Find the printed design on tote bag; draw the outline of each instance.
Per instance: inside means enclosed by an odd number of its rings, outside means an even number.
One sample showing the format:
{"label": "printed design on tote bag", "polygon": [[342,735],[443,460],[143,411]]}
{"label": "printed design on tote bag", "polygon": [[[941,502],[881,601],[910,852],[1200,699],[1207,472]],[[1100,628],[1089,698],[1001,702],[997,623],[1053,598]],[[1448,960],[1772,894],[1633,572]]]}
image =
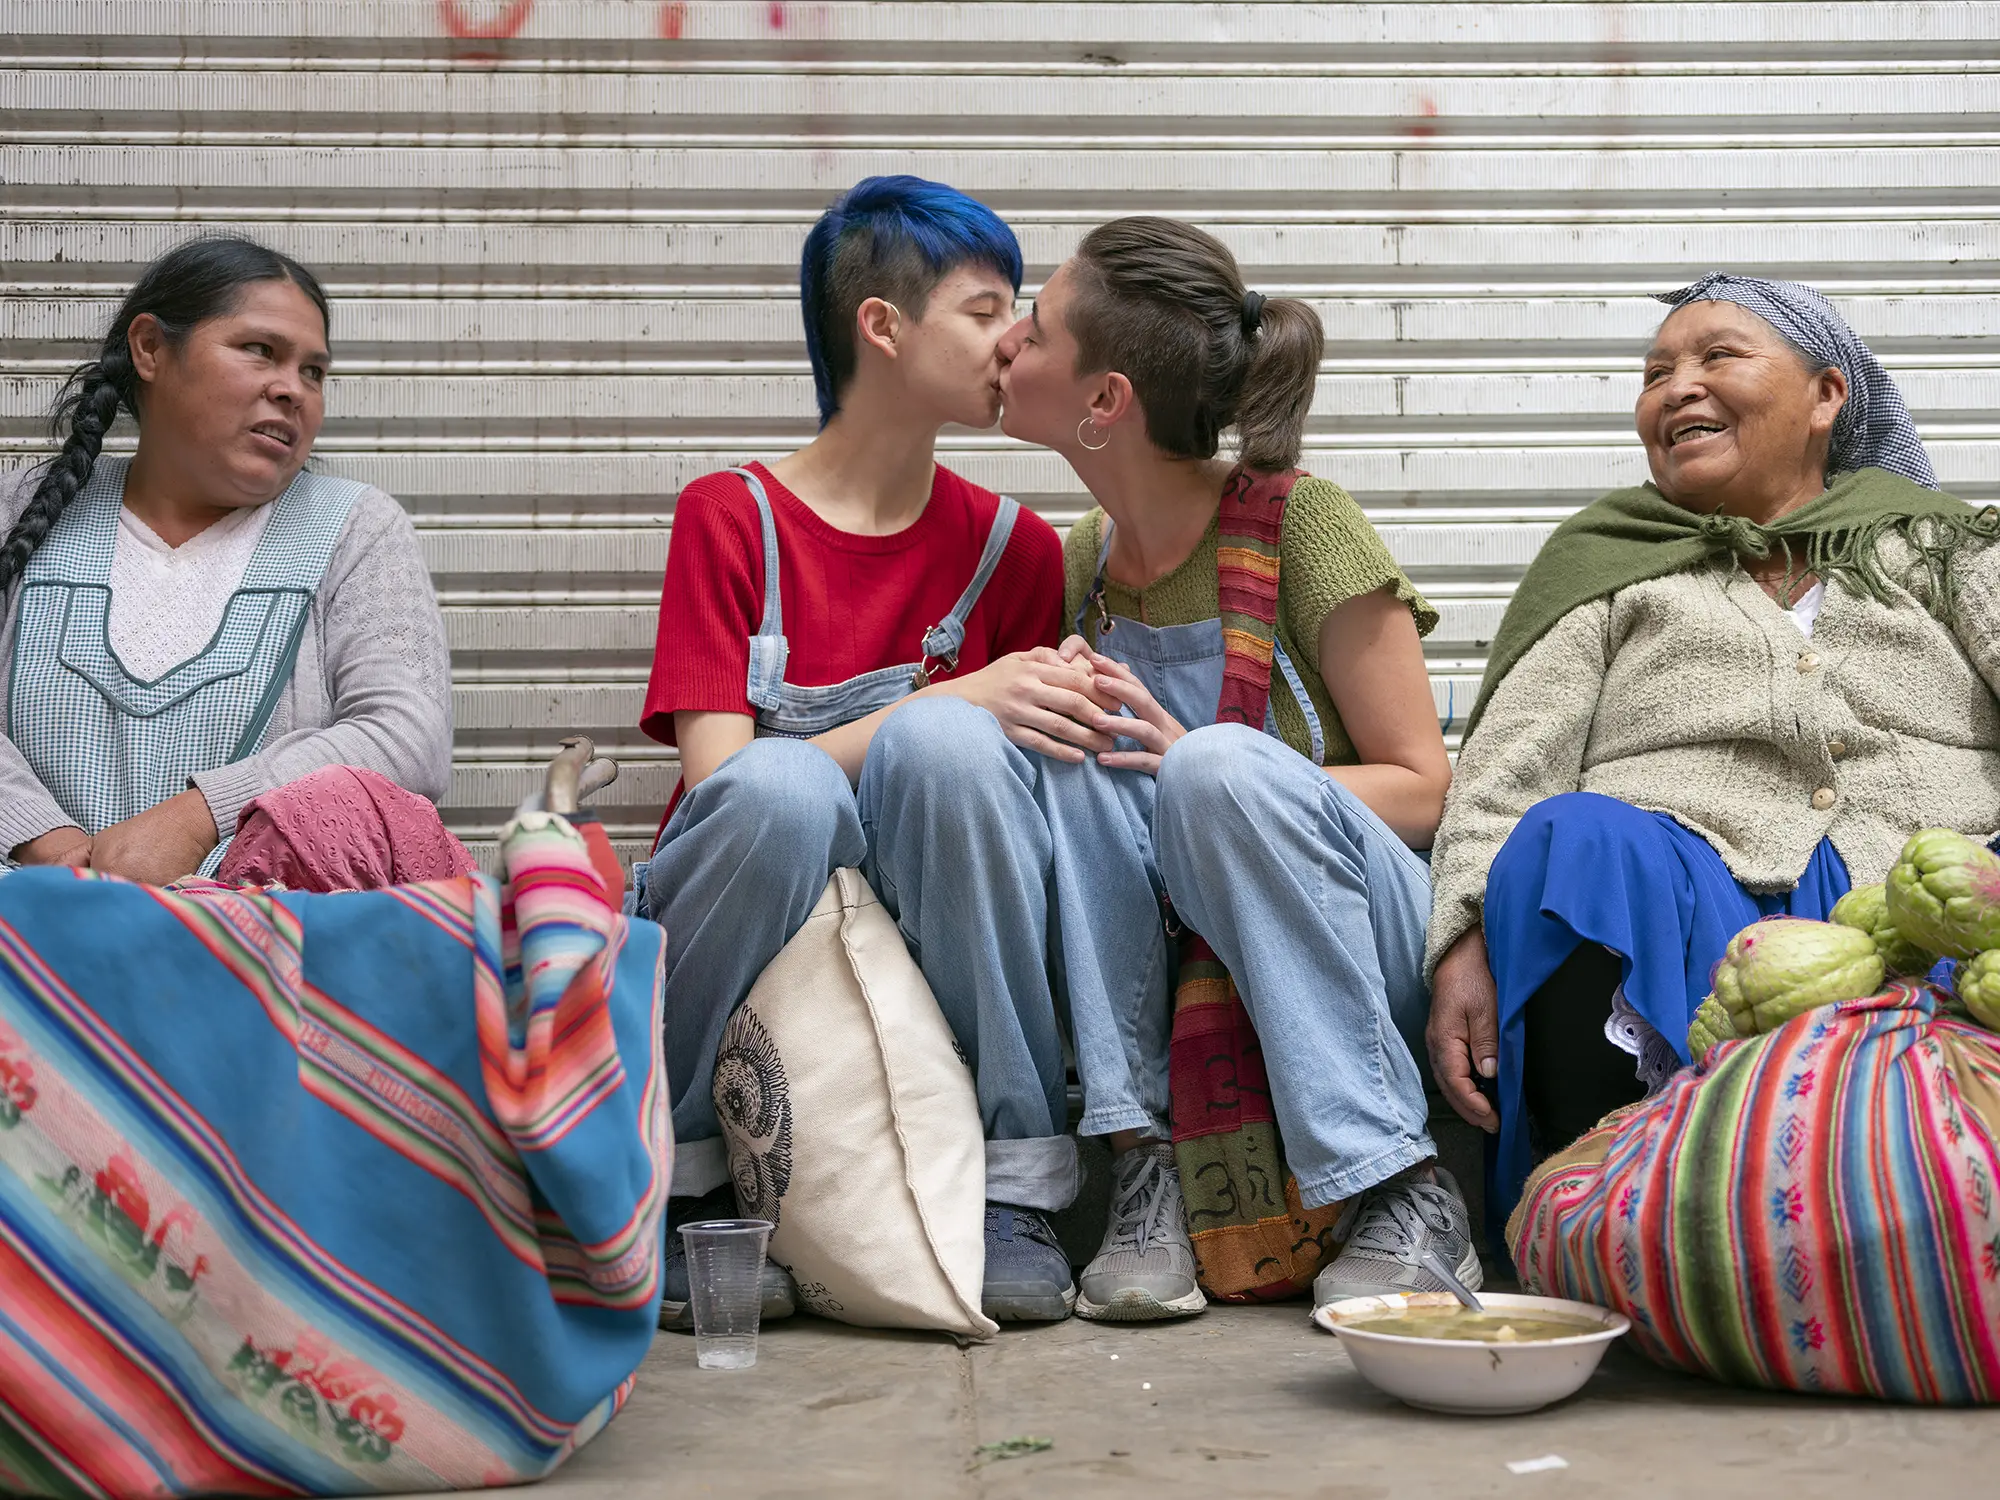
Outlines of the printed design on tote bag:
{"label": "printed design on tote bag", "polygon": [[742,1213],[778,1224],[781,1201],[790,1184],[792,1164],[792,1110],[784,1067],[775,1044],[755,1012],[747,1006],[739,1008],[726,1029],[714,1070],[713,1099],[729,1145],[729,1165]]}

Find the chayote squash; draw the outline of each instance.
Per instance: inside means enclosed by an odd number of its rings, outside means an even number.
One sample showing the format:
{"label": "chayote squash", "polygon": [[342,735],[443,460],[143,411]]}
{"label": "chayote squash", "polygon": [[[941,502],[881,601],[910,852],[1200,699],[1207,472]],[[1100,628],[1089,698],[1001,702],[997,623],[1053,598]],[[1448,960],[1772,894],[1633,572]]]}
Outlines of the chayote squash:
{"label": "chayote squash", "polygon": [[1988,948],[2000,948],[2000,858],[1965,836],[1949,829],[1930,829],[1919,832],[1906,843],[1887,880],[1887,914],[1896,931],[1909,941],[1942,955],[1965,960]]}
{"label": "chayote squash", "polygon": [[2000,1031],[2000,950],[1986,950],[1957,966],[1955,980],[1957,994],[1970,1017],[1986,1028]]}
{"label": "chayote squash", "polygon": [[1871,936],[1848,926],[1777,916],[1754,923],[1733,937],[1712,975],[1712,995],[1724,1008],[1737,1035],[1749,1036],[1770,1031],[1810,1009],[1878,993],[1883,983],[1886,968]]}
{"label": "chayote squash", "polygon": [[1854,888],[1837,902],[1829,916],[1832,922],[1868,933],[1874,941],[1889,974],[1914,977],[1926,974],[1937,962],[1938,955],[1905,938],[1894,925],[1888,914],[1888,896],[1884,883]]}
{"label": "chayote squash", "polygon": [[1737,1035],[1727,1009],[1712,993],[1699,1006],[1690,1027],[1687,1040],[1690,1057],[1697,1064],[1702,1062],[1712,1047],[1720,1041],[1732,1039]]}

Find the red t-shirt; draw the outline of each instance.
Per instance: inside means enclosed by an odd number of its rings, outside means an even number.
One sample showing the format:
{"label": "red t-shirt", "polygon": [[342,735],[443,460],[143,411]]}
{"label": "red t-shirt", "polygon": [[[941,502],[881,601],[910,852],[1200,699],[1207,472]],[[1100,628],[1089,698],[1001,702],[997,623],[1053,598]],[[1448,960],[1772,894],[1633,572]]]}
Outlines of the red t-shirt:
{"label": "red t-shirt", "polygon": [[[785,680],[798,687],[829,686],[880,669],[919,661],[925,633],[947,616],[975,574],[1000,497],[938,466],[929,502],[917,522],[894,535],[870,536],[837,531],[756,463],[772,508],[778,538],[783,625],[790,646]],[[747,696],[748,641],[760,625],[764,607],[764,561],[759,510],[742,477],[717,472],[684,487],[676,509],[663,589],[655,656],[640,728],[659,743],[675,744],[674,712],[753,712]],[[1064,581],[1060,540],[1045,519],[1022,509],[995,572],[970,614],[956,671],[938,677],[966,675],[1009,653],[1059,643]]]}

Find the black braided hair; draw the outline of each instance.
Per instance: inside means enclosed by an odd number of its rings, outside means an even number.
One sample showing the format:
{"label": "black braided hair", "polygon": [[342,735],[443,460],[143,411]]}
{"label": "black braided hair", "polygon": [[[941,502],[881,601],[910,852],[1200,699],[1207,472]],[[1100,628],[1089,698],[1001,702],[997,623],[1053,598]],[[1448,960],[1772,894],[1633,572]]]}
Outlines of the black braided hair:
{"label": "black braided hair", "polygon": [[121,408],[138,420],[139,381],[130,354],[129,335],[134,320],[149,313],[157,320],[170,346],[179,347],[196,324],[232,312],[245,286],[268,281],[288,281],[300,287],[328,322],[328,302],[316,276],[290,258],[244,237],[208,237],[178,246],[148,266],[120,307],[96,357],[71,372],[52,411],[51,430],[61,447],[44,467],[32,497],[0,545],[0,600],[4,598],[59,518],[87,482]]}

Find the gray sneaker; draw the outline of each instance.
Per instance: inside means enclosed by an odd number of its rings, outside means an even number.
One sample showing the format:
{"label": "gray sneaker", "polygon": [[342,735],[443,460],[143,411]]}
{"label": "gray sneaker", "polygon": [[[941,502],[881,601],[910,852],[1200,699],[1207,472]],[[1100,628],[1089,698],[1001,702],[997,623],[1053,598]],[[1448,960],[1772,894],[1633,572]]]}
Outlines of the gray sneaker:
{"label": "gray sneaker", "polygon": [[1397,1179],[1364,1192],[1352,1210],[1351,1230],[1338,1257],[1316,1277],[1313,1290],[1315,1307],[1354,1297],[1450,1290],[1444,1282],[1420,1263],[1426,1249],[1433,1249],[1471,1291],[1483,1284],[1483,1274],[1471,1231],[1469,1212],[1451,1175],[1439,1166],[1434,1184]]}
{"label": "gray sneaker", "polygon": [[1187,1231],[1185,1206],[1171,1145],[1162,1143],[1139,1146],[1116,1160],[1108,1226],[1099,1252],[1081,1274],[1076,1312],[1079,1317],[1103,1321],[1153,1321],[1201,1313],[1208,1304],[1197,1283],[1195,1259]]}

